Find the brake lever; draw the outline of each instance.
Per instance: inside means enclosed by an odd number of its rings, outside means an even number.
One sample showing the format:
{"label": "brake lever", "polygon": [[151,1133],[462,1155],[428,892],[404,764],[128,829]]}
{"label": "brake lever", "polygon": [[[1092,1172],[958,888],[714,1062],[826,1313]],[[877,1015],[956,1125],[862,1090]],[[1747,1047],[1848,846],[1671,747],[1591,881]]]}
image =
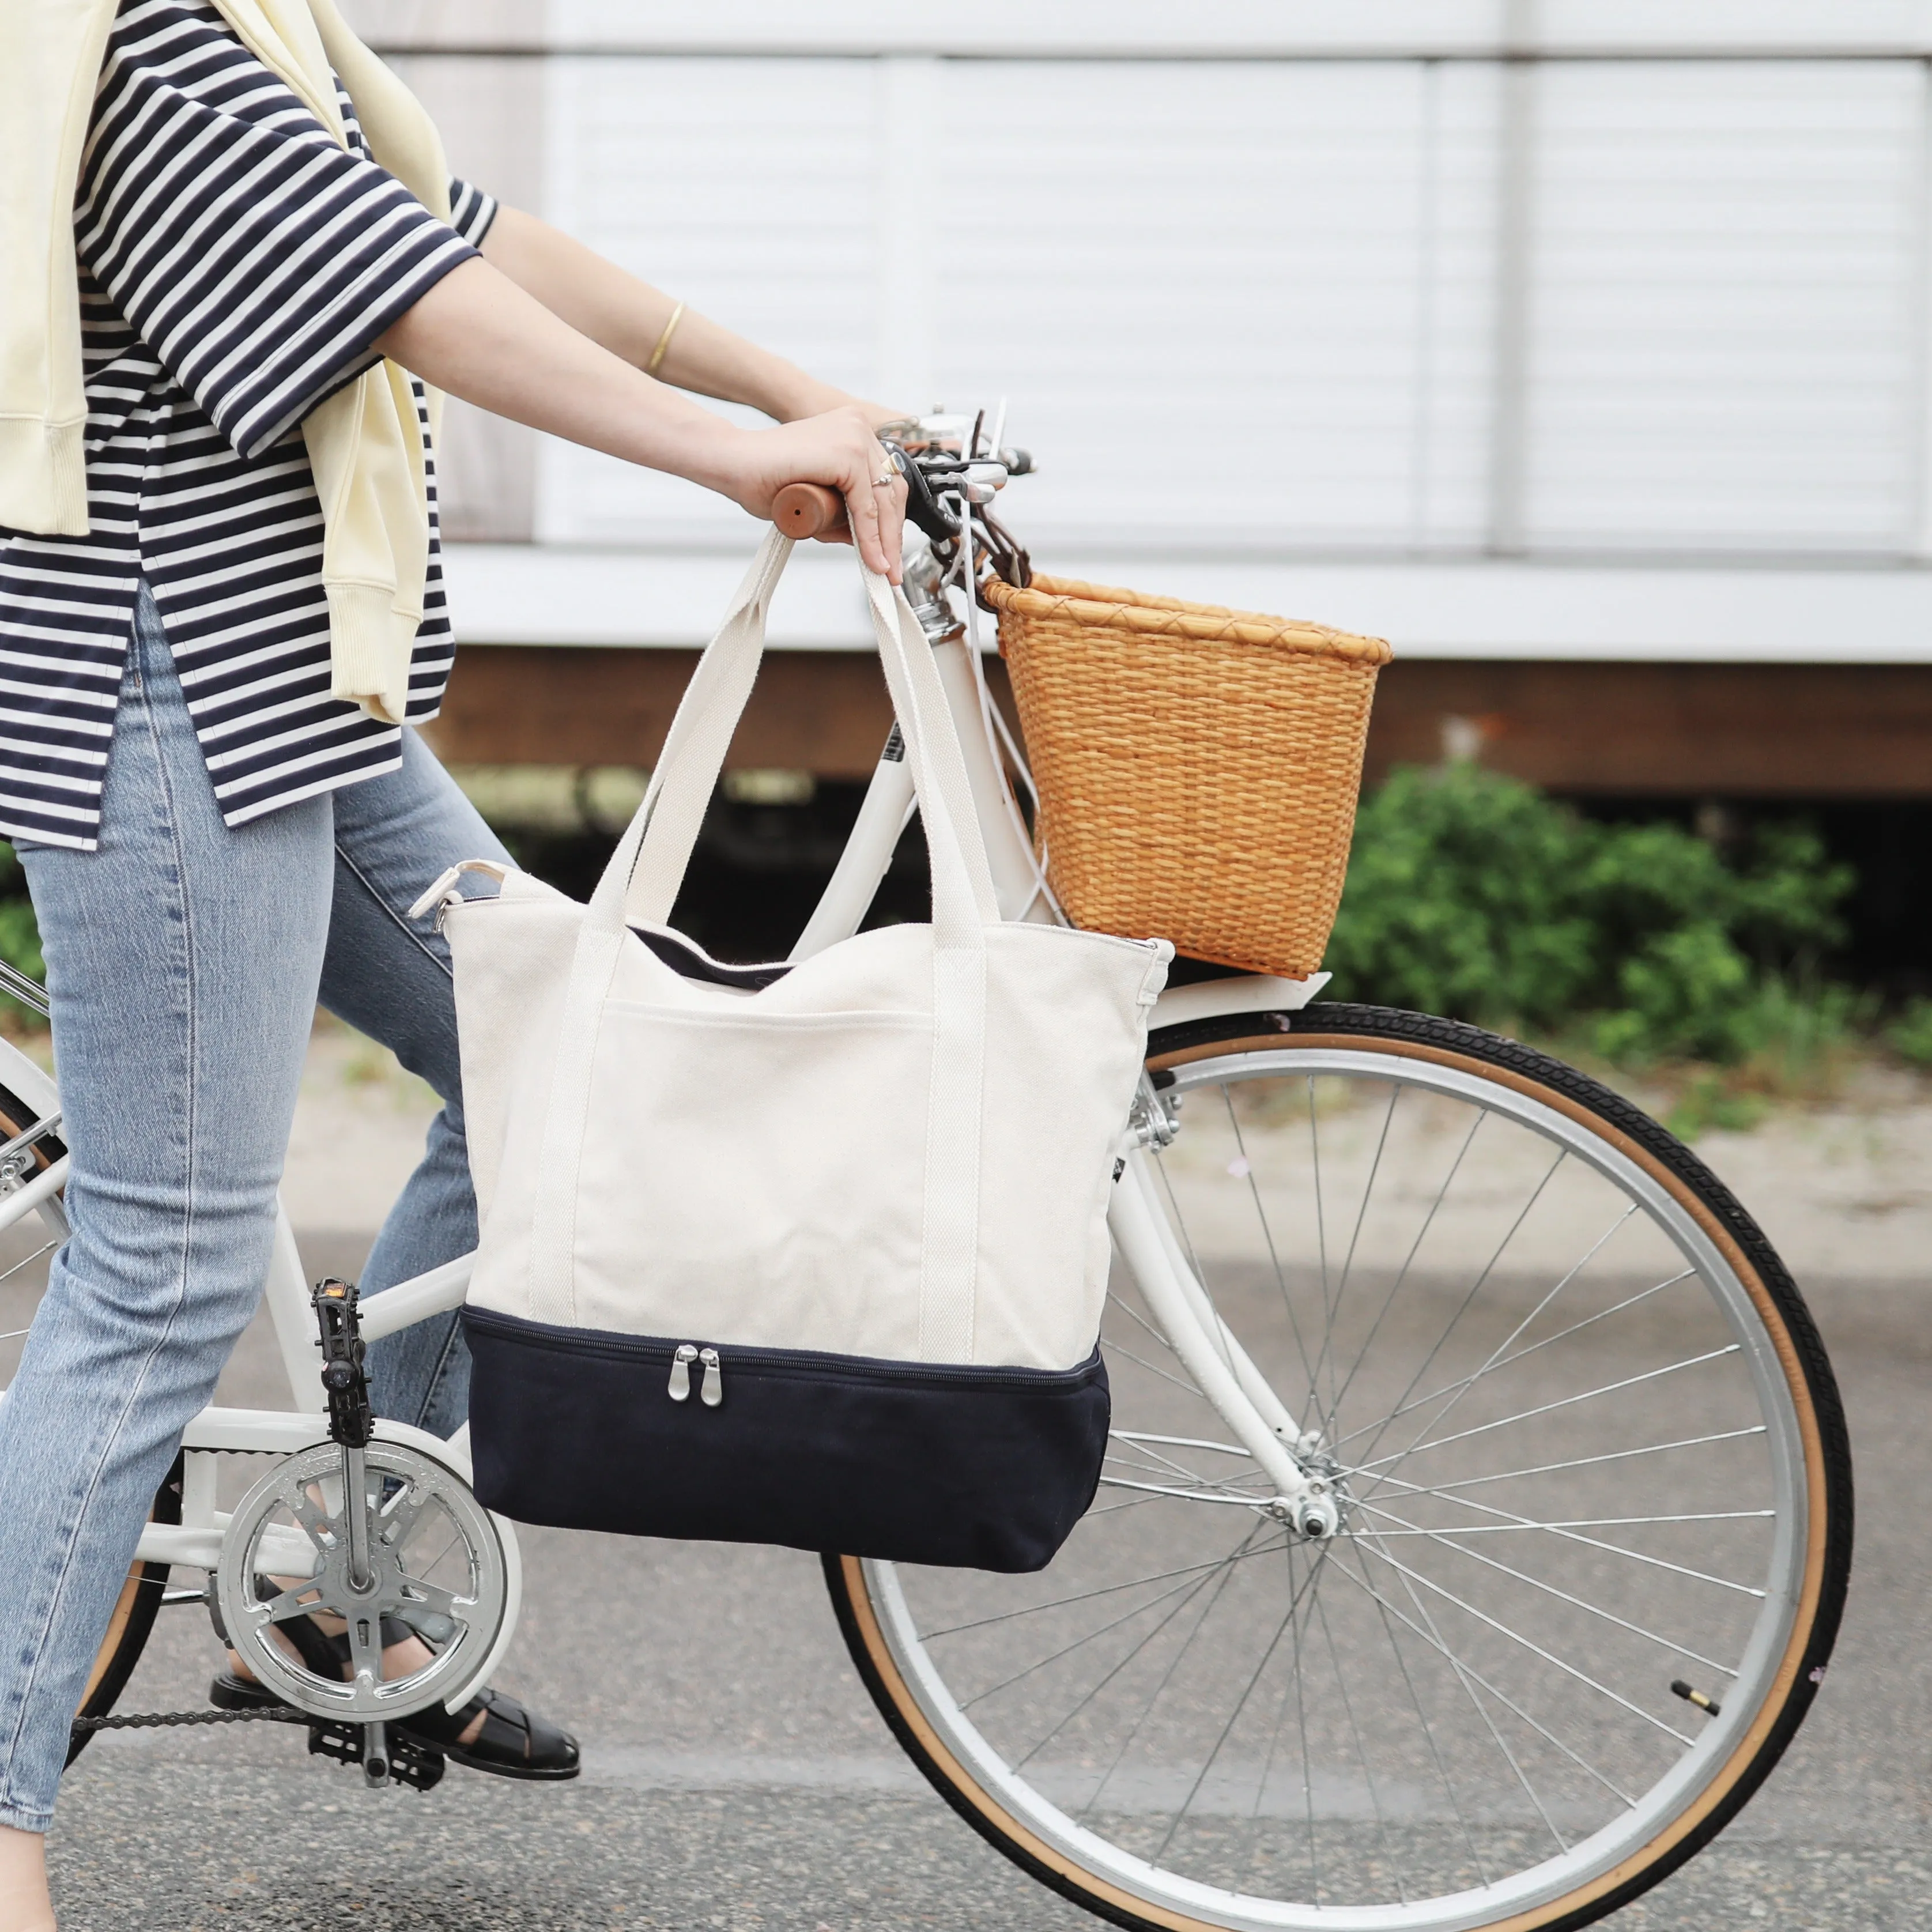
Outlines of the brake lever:
{"label": "brake lever", "polygon": [[938,503],[919,460],[890,445],[895,461],[908,484],[905,515],[935,544],[955,541],[959,535],[959,526]]}

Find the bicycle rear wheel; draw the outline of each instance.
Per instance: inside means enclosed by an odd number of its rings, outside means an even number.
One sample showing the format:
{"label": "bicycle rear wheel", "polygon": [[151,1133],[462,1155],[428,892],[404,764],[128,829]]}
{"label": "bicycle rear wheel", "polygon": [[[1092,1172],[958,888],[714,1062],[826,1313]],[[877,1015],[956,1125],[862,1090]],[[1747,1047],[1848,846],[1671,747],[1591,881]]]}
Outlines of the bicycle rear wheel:
{"label": "bicycle rear wheel", "polygon": [[1696,1158],[1637,1110],[1573,1069],[1478,1030],[1414,1015],[1340,1005],[1214,1021],[1156,1035],[1150,1061],[1181,1102],[1181,1133],[1157,1161],[1156,1188],[1226,1332],[1260,1368],[1332,1475],[1343,1525],[1327,1542],[1304,1541],[1268,1509],[1271,1487],[1202,1396],[1118,1266],[1103,1337],[1116,1398],[1112,1449],[1096,1504],[1048,1571],[1017,1579],[828,1558],[828,1582],[853,1657],[895,1733],[944,1796],[998,1848],[1070,1898],[1127,1927],[1540,1932],[1588,1924],[1654,1884],[1720,1830],[1777,1762],[1822,1678],[1843,1604],[1852,1527],[1849,1446],[1829,1366],[1800,1298],[1760,1231]]}
{"label": "bicycle rear wheel", "polygon": [[[77,1716],[93,1718],[110,1714],[131,1676],[150,1636],[168,1574],[166,1565],[136,1563],[130,1568],[87,1682]],[[0,1388],[10,1383],[42,1290],[44,1260],[64,1237],[65,1222],[56,1202],[28,1215],[9,1231],[5,1261],[0,1263]],[[0,1142],[9,1142],[36,1124],[52,1104],[51,1082],[18,1048],[0,1040]],[[26,1148],[7,1190],[44,1170],[66,1150],[56,1132]],[[155,1500],[154,1520],[178,1520],[178,1480],[172,1475]],[[77,1732],[70,1742],[67,1761],[71,1764],[93,1734]]]}

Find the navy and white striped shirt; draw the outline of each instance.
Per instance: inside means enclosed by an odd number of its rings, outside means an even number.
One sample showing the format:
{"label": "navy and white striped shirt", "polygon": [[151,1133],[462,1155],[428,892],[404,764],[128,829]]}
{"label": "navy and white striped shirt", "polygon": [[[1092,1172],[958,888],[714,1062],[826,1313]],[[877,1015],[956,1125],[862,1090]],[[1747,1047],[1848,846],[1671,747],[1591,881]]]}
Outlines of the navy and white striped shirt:
{"label": "navy and white striped shirt", "polygon": [[[400,730],[330,696],[329,620],[321,571],[324,524],[300,426],[308,410],[379,360],[371,343],[444,274],[473,256],[496,210],[490,197],[452,183],[453,226],[439,221],[374,160],[343,94],[352,148],[345,152],[285,85],[244,48],[208,0],[121,0],[101,73],[75,205],[88,417],[86,441],[91,534],[76,538],[0,532],[0,835],[89,850],[98,842],[100,796],[136,594],[144,577],[160,610],[221,812],[230,825],[398,766]],[[431,541],[424,611],[411,662],[408,718],[425,721],[438,710],[454,650],[440,580],[433,464],[430,478]],[[419,382],[416,392],[428,450],[428,412]]]}

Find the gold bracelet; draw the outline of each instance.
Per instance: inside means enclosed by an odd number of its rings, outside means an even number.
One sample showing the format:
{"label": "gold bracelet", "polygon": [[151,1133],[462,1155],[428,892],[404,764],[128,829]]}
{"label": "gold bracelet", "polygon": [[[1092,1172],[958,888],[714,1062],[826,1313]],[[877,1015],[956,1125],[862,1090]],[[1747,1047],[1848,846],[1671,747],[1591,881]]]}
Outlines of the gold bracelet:
{"label": "gold bracelet", "polygon": [[672,338],[686,310],[686,304],[681,301],[676,304],[656,342],[645,368],[646,375],[655,376],[665,356]]}

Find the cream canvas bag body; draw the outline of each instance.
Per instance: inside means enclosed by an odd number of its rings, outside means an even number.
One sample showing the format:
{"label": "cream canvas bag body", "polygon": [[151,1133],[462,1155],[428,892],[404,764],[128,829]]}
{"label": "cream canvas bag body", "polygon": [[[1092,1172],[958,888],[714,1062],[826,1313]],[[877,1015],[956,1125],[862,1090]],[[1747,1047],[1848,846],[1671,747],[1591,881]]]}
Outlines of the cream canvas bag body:
{"label": "cream canvas bag body", "polygon": [[494,898],[463,899],[451,874],[435,886],[454,956],[468,1133],[482,1230],[465,1324],[476,1361],[471,1410],[479,1494],[524,1520],[1019,1570],[1045,1563],[1091,1498],[1106,1438],[1107,1390],[1096,1346],[1108,1263],[1108,1199],[1169,946],[1000,920],[957,737],[928,645],[902,597],[868,572],[867,601],[923,818],[932,869],[932,922],[866,932],[788,968],[721,969],[665,925],[762,655],[766,610],[791,545],[774,532],[693,676],[646,794],[586,908],[514,871]]}

